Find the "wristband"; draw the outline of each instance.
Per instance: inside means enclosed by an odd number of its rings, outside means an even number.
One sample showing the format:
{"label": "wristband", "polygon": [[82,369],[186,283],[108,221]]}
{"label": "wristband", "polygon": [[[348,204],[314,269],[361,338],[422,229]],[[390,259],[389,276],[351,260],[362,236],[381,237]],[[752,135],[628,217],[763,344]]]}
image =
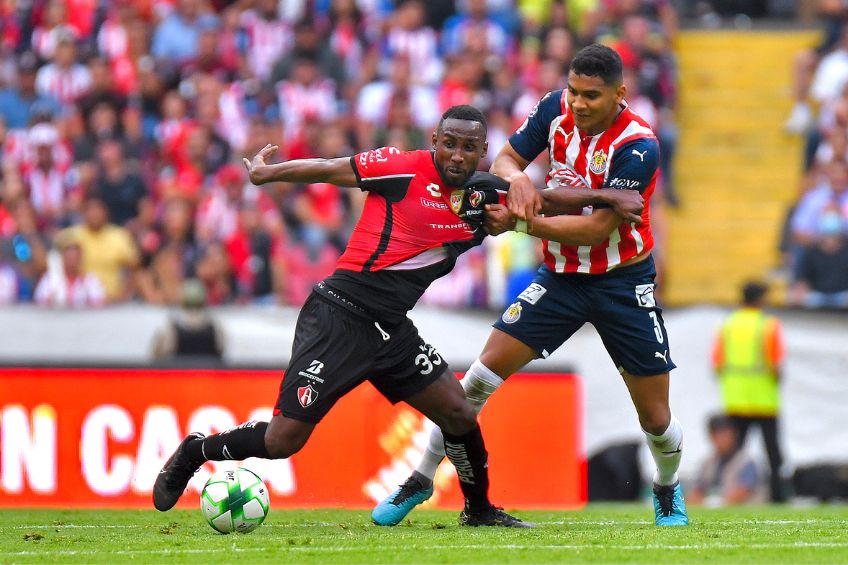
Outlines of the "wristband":
{"label": "wristband", "polygon": [[528,233],[528,225],[526,220],[522,219],[516,219],[515,228],[514,226],[514,231],[521,233]]}

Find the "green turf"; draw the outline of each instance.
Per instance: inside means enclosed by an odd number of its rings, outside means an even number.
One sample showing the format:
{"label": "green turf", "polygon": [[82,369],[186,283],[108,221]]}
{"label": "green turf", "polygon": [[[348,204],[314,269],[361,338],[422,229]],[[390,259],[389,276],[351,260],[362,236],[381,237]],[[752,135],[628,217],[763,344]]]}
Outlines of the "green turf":
{"label": "green turf", "polygon": [[653,525],[648,505],[592,505],[580,512],[515,512],[539,524],[534,530],[463,528],[456,525],[457,512],[415,511],[410,521],[391,529],[371,525],[367,511],[320,510],[271,512],[265,524],[249,535],[218,535],[205,523],[199,511],[106,511],[4,510],[0,513],[0,563],[59,562],[218,563],[485,563],[622,562],[667,564],[684,562],[743,563],[848,563],[848,505],[801,508],[768,506],[718,510],[690,509],[692,525],[684,528],[658,528]]}

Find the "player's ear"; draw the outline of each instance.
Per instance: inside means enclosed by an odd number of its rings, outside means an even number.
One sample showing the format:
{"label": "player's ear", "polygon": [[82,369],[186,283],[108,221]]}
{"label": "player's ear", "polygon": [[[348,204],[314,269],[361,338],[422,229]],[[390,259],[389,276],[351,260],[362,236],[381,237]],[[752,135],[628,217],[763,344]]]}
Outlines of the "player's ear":
{"label": "player's ear", "polygon": [[626,85],[622,83],[622,84],[617,87],[616,92],[616,99],[619,104],[626,96]]}
{"label": "player's ear", "polygon": [[432,133],[431,143],[432,141],[432,148],[435,149],[437,140],[437,130]]}
{"label": "player's ear", "polygon": [[486,141],[484,141],[482,148],[481,158],[485,157],[487,153],[488,149],[488,142]]}

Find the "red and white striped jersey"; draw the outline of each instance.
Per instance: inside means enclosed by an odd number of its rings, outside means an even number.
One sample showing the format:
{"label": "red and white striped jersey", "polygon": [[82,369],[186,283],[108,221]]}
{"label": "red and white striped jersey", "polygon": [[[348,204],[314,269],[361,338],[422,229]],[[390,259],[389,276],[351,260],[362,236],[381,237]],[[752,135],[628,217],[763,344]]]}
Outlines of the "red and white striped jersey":
{"label": "red and white striped jersey", "polygon": [[277,83],[276,88],[281,119],[284,125],[286,138],[290,140],[299,136],[305,123],[309,121],[330,122],[338,116],[335,82],[330,79],[320,79],[309,85],[304,85],[296,82],[283,80]]}
{"label": "red and white striped jersey", "polygon": [[241,24],[245,30],[248,38],[248,43],[246,57],[250,67],[257,77],[263,80],[267,78],[278,58],[293,45],[293,32],[290,24],[286,20],[276,18],[266,19],[253,10],[246,10],[241,17]]}
{"label": "red and white striped jersey", "polygon": [[[618,116],[610,128],[594,136],[586,135],[576,127],[567,106],[565,90],[550,92],[538,103],[527,119],[510,139],[511,146],[524,158],[531,162],[543,149],[548,148],[550,167],[546,180],[547,188],[584,186],[592,189],[613,188],[640,190],[645,201],[641,225],[623,222],[602,244],[577,246],[543,240],[544,263],[554,272],[600,274],[608,271],[628,260],[647,253],[653,248],[653,237],[649,220],[650,198],[655,188],[658,171],[659,148],[655,135],[646,121],[636,114],[624,102]],[[592,214],[590,206],[583,209],[582,214]]]}
{"label": "red and white striped jersey", "polygon": [[52,97],[62,105],[68,105],[73,103],[90,89],[92,80],[89,69],[82,64],[75,64],[69,68],[63,68],[52,62],[38,70],[36,77],[36,91],[40,94]]}

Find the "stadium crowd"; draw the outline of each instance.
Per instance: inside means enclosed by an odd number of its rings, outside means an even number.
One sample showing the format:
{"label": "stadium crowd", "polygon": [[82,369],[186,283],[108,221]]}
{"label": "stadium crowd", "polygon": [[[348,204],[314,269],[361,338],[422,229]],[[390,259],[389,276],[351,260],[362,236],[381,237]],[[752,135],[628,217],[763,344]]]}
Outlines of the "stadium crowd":
{"label": "stadium crowd", "polygon": [[800,54],[796,60],[795,92],[796,102],[786,125],[788,131],[805,135],[805,170],[798,198],[788,212],[783,232],[781,249],[791,282],[787,299],[788,304],[810,308],[848,308],[848,9],[842,1],[824,0],[818,3],[823,21],[823,39],[816,48]]}
{"label": "stadium crowd", "polygon": [[[302,303],[314,282],[328,274],[345,244],[362,202],[360,192],[327,184],[277,185],[261,190],[249,183],[240,161],[269,142],[280,145],[280,158],[336,157],[387,144],[405,149],[425,148],[442,111],[455,104],[472,104],[484,110],[489,122],[489,156],[494,156],[544,92],[563,87],[571,56],[583,45],[599,40],[614,46],[625,60],[629,103],[655,127],[662,145],[663,198],[672,206],[677,202],[668,180],[674,145],[675,62],[669,45],[677,30],[677,15],[670,0],[353,0],[37,0],[0,4],[0,143],[2,147],[2,191],[0,203],[0,304],[27,302],[58,306],[93,306],[131,300],[170,305],[178,303],[184,280],[201,280],[209,303]],[[515,295],[538,263],[531,240],[515,233],[465,255],[455,271],[428,291],[429,302],[462,306],[501,304],[506,294]],[[507,272],[506,282],[492,286],[492,270]],[[546,169],[543,162],[530,170],[540,185]]]}

